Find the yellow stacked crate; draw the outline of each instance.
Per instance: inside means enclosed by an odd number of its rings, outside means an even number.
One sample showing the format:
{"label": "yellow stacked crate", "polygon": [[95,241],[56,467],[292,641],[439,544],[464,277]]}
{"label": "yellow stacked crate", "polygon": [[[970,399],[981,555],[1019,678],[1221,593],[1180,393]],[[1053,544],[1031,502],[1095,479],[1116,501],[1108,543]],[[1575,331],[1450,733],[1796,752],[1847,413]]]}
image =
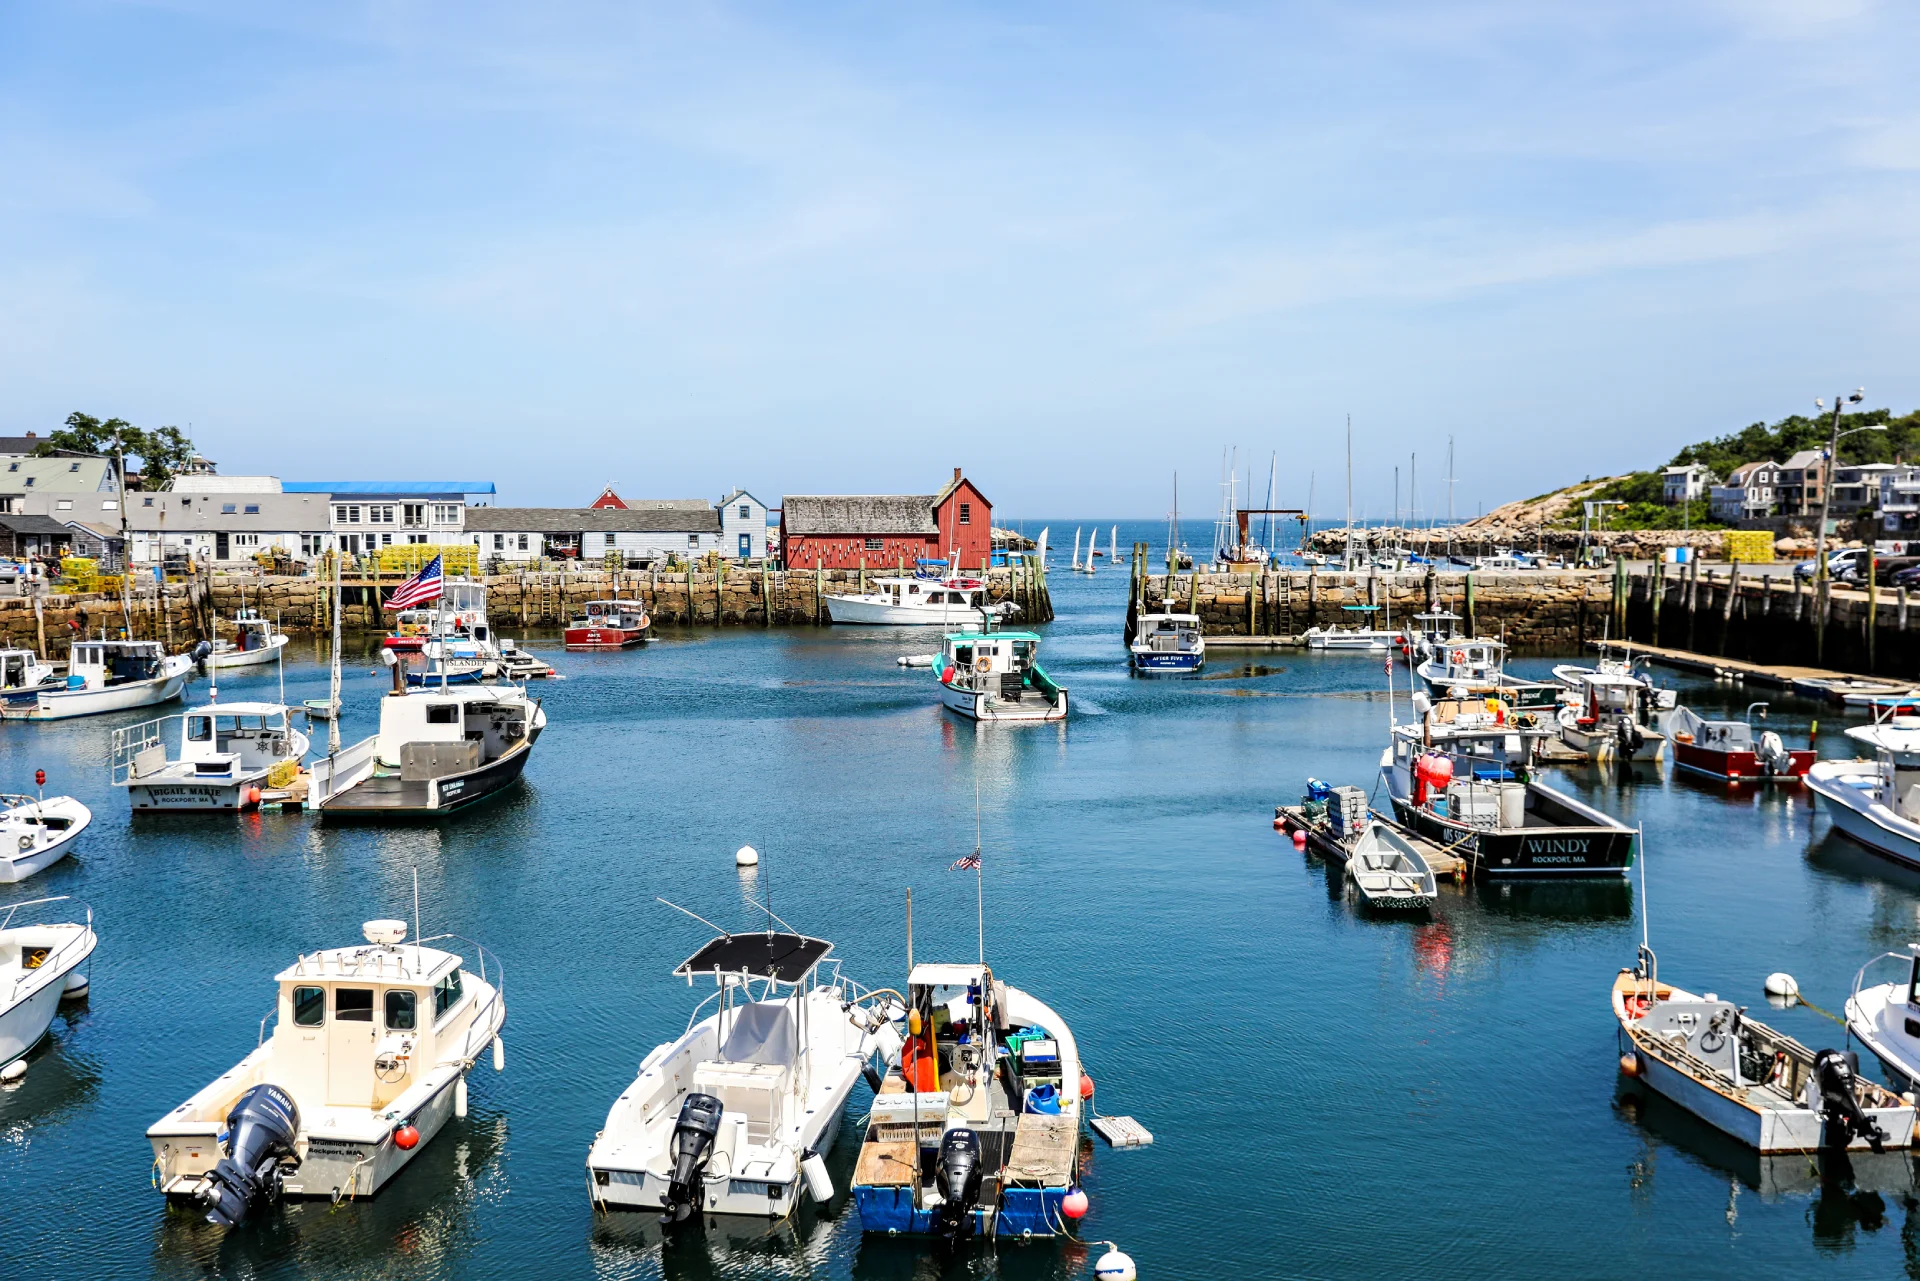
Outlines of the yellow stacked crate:
{"label": "yellow stacked crate", "polygon": [[397,572],[416,573],[437,555],[443,557],[442,572],[448,576],[477,576],[478,549],[470,544],[396,544],[380,548],[379,563],[381,573]]}
{"label": "yellow stacked crate", "polygon": [[1724,533],[1725,557],[1728,561],[1763,564],[1773,563],[1775,559],[1774,534],[1770,531],[1739,530]]}

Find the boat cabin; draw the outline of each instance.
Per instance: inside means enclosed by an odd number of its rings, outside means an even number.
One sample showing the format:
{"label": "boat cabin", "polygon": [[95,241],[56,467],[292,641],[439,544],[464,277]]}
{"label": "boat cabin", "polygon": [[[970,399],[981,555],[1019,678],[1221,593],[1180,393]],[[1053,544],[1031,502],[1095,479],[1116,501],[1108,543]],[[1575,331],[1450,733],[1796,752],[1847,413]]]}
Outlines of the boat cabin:
{"label": "boat cabin", "polygon": [[161,676],[165,657],[164,649],[158,640],[99,640],[75,642],[71,647],[68,688],[100,689],[132,682],[153,680]]}
{"label": "boat cabin", "polygon": [[1901,818],[1920,823],[1920,715],[1895,715],[1877,724],[1850,728],[1846,736],[1874,751],[1879,777],[1877,799]]}
{"label": "boat cabin", "polygon": [[1197,614],[1183,613],[1154,613],[1140,615],[1137,621],[1134,642],[1136,648],[1158,653],[1187,654],[1200,652],[1203,648],[1201,619]]}
{"label": "boat cabin", "polygon": [[913,577],[885,577],[875,580],[875,593],[891,605],[939,605],[979,610],[988,604],[985,581],[976,578],[954,577],[943,579],[932,579]]}
{"label": "boat cabin", "polygon": [[1581,677],[1579,723],[1584,727],[1619,716],[1626,716],[1636,720],[1643,719],[1647,711],[1647,685],[1638,678],[1616,672],[1596,671]]}
{"label": "boat cabin", "polygon": [[971,691],[998,691],[1016,692],[1026,685],[1037,668],[1037,653],[1041,638],[1035,633],[1020,631],[999,631],[985,632],[968,629],[945,636],[941,661],[941,679],[950,686]]}
{"label": "boat cabin", "polygon": [[41,663],[35,651],[24,649],[0,649],[0,689],[13,690],[31,688],[40,684],[52,673],[52,669]]}
{"label": "boat cabin", "polygon": [[1479,639],[1456,639],[1446,646],[1437,647],[1423,676],[1434,684],[1446,686],[1459,685],[1468,687],[1499,683],[1502,674],[1505,645],[1497,640]]}
{"label": "boat cabin", "polygon": [[627,631],[641,630],[648,625],[647,611],[643,602],[635,600],[617,599],[585,602],[582,618],[576,625],[612,628]]}
{"label": "boat cabin", "polygon": [[[268,769],[288,759],[304,755],[306,739],[291,726],[289,708],[275,703],[238,702],[211,704],[114,733],[114,782],[151,779],[164,772],[205,780],[226,780]],[[169,771],[163,726],[178,721],[179,751]]]}
{"label": "boat cabin", "polygon": [[236,612],[233,621],[237,634],[232,646],[243,653],[268,648],[277,632],[272,622],[253,608],[243,608]]}
{"label": "boat cabin", "polygon": [[402,780],[431,778],[471,770],[500,757],[526,737],[531,706],[514,687],[443,688],[429,686],[407,693],[390,693],[382,699],[375,755],[381,765],[399,770]]}

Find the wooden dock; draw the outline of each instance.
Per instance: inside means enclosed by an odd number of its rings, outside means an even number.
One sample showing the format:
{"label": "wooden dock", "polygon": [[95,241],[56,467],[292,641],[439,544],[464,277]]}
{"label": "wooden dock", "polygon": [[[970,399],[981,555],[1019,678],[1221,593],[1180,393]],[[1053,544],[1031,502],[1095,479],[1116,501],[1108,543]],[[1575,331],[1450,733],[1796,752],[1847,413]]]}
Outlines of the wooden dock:
{"label": "wooden dock", "polygon": [[1786,690],[1803,696],[1839,703],[1843,692],[1868,692],[1903,693],[1914,687],[1914,682],[1901,682],[1814,667],[1757,663],[1678,649],[1615,641],[1594,641],[1589,644],[1606,654],[1630,652],[1664,666],[1742,683]]}
{"label": "wooden dock", "polygon": [[[1309,850],[1323,857],[1344,863],[1348,856],[1346,849],[1336,840],[1327,824],[1316,824],[1307,820],[1301,806],[1280,805],[1275,808],[1276,825],[1290,835],[1296,830],[1305,832]],[[1370,817],[1387,825],[1420,852],[1437,878],[1458,880],[1466,878],[1469,868],[1468,861],[1371,809]]]}

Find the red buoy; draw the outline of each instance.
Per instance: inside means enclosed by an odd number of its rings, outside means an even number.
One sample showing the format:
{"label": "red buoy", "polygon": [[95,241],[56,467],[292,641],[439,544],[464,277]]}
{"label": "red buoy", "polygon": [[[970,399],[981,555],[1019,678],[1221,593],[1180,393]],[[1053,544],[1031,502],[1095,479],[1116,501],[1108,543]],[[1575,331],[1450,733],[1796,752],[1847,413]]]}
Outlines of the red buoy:
{"label": "red buoy", "polygon": [[1296,850],[1304,850],[1307,845],[1307,836],[1304,830],[1295,830],[1292,837],[1293,844]]}
{"label": "red buoy", "polygon": [[412,1124],[403,1124],[393,1132],[393,1138],[396,1146],[403,1150],[411,1150],[418,1144],[420,1137],[418,1130]]}
{"label": "red buoy", "polygon": [[1089,1208],[1089,1199],[1082,1189],[1075,1187],[1069,1189],[1062,1201],[1062,1213],[1069,1219],[1077,1220],[1085,1216]]}
{"label": "red buoy", "polygon": [[247,798],[248,804],[257,806],[260,803],[262,794],[261,789],[257,786],[253,786],[248,789]]}
{"label": "red buoy", "polygon": [[1082,1099],[1087,1100],[1093,1097],[1095,1090],[1094,1080],[1091,1076],[1083,1072],[1081,1076],[1080,1093]]}
{"label": "red buoy", "polygon": [[35,781],[37,786],[45,786],[46,777],[44,769],[37,769],[35,772]]}

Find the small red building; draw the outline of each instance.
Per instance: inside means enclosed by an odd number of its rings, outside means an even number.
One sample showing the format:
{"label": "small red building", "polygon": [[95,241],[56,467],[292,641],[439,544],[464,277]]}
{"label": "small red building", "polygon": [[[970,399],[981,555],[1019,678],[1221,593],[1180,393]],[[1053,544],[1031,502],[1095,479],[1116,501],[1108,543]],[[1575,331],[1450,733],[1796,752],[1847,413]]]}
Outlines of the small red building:
{"label": "small red building", "polygon": [[610,485],[604,489],[602,494],[592,503],[589,509],[612,509],[627,510],[628,506],[615,492]]}
{"label": "small red building", "polygon": [[904,564],[910,571],[918,560],[943,560],[960,569],[979,569],[991,558],[991,504],[956,466],[952,480],[939,494],[852,496],[822,495],[784,497],[780,523],[782,563],[789,569],[855,569],[864,563],[869,570],[891,569]]}

